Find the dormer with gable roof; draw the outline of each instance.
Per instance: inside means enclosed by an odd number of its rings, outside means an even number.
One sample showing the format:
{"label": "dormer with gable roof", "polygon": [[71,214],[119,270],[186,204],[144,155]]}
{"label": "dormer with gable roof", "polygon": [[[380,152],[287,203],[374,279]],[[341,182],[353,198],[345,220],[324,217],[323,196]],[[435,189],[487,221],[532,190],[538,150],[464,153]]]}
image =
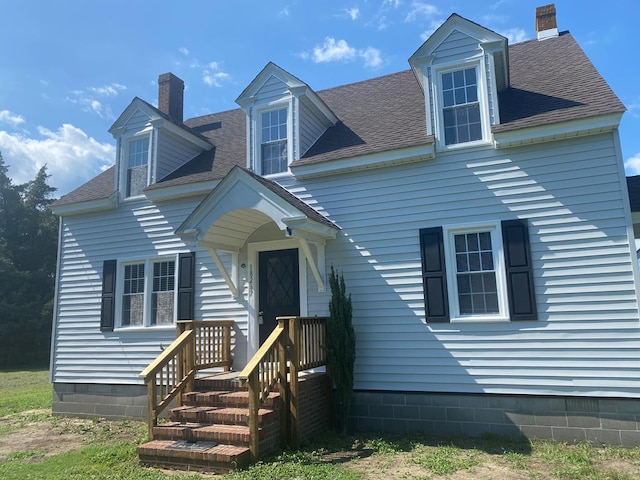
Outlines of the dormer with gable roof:
{"label": "dormer with gable roof", "polygon": [[334,113],[308,85],[270,61],[264,68],[239,96],[236,101],[245,111],[247,118],[247,167],[260,175],[267,176],[288,173],[292,162],[301,158],[304,154],[329,127],[335,125],[338,120]]}
{"label": "dormer with gable roof", "polygon": [[435,136],[437,149],[446,149],[492,143],[491,127],[500,123],[498,93],[504,91],[509,85],[508,44],[507,38],[453,13],[410,58],[409,62],[424,93],[427,118],[427,133]]}
{"label": "dormer with gable roof", "polygon": [[206,138],[187,127],[183,123],[183,98],[184,82],[173,74],[167,73],[159,76],[159,83],[158,109],[136,96],[109,130],[117,142],[115,186],[119,200],[144,197],[143,189],[157,182],[205,150],[209,150],[214,147]]}

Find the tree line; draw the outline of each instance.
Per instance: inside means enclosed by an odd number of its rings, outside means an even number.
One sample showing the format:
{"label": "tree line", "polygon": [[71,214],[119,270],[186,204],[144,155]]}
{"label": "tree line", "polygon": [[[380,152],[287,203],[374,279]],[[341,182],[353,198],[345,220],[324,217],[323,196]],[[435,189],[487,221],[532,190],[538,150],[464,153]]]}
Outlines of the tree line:
{"label": "tree line", "polygon": [[49,185],[46,165],[39,170],[34,179],[24,184],[14,184],[8,175],[8,169],[0,152],[0,370],[24,367],[48,366],[50,349],[54,294],[58,230],[58,222],[49,207],[53,200],[52,196],[56,189]]}

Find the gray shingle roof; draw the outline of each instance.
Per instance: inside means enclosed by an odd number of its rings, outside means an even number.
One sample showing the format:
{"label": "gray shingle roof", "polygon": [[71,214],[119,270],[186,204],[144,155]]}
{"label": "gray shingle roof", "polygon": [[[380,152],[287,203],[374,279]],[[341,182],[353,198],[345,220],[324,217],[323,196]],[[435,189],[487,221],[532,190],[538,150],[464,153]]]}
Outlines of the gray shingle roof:
{"label": "gray shingle roof", "polygon": [[501,125],[492,126],[492,131],[496,133],[572,120],[582,119],[598,115],[623,112],[625,108],[569,33],[564,31],[559,37],[541,41],[533,40],[513,45],[509,50],[510,74],[510,88],[499,95]]}
{"label": "gray shingle roof", "polygon": [[[513,45],[509,49],[511,87],[499,94],[501,124],[492,127],[493,133],[498,133],[624,111],[624,106],[612,91],[568,32],[564,32],[558,37],[541,41],[533,40]],[[335,126],[329,128],[317,141],[293,166],[305,165],[423,145],[434,142],[433,136],[426,135],[425,105],[422,92],[412,72],[409,70],[318,92],[321,98],[340,120]],[[246,123],[244,111],[237,109],[186,120],[185,127],[205,138],[215,146],[212,150],[202,153],[171,174],[147,189],[155,189],[221,179],[236,165],[244,166],[246,162]],[[54,205],[61,205],[104,198],[114,192],[114,169],[112,168],[58,200]]]}

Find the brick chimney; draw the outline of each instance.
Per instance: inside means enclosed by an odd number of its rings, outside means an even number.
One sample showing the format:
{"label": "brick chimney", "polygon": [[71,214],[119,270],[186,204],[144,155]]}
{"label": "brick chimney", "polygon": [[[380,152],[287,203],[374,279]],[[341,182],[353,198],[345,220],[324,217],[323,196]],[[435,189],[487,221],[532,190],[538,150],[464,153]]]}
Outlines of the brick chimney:
{"label": "brick chimney", "polygon": [[158,81],[158,109],[170,117],[175,122],[179,124],[183,124],[183,103],[184,81],[171,73],[160,74]]}
{"label": "brick chimney", "polygon": [[556,9],[554,4],[550,4],[536,8],[536,31],[538,40],[542,40],[559,36],[557,27],[556,16]]}

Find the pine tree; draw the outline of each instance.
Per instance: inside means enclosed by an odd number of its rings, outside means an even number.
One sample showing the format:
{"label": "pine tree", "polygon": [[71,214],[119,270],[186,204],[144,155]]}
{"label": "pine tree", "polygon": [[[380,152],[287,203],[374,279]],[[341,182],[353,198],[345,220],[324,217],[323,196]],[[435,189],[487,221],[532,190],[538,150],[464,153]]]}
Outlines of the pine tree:
{"label": "pine tree", "polygon": [[337,411],[337,426],[341,427],[342,433],[346,434],[348,430],[348,420],[353,388],[354,376],[355,349],[356,345],[354,329],[352,323],[352,308],[351,295],[346,295],[346,287],[343,274],[338,275],[332,265],[329,281],[332,295],[329,306],[330,313],[327,328],[327,346],[328,368],[336,389]]}
{"label": "pine tree", "polygon": [[54,188],[47,184],[46,166],[40,170],[33,181],[23,185],[14,185],[8,175],[8,169],[0,153],[0,368],[47,365],[49,352],[56,259],[57,225],[55,217],[48,208]]}

